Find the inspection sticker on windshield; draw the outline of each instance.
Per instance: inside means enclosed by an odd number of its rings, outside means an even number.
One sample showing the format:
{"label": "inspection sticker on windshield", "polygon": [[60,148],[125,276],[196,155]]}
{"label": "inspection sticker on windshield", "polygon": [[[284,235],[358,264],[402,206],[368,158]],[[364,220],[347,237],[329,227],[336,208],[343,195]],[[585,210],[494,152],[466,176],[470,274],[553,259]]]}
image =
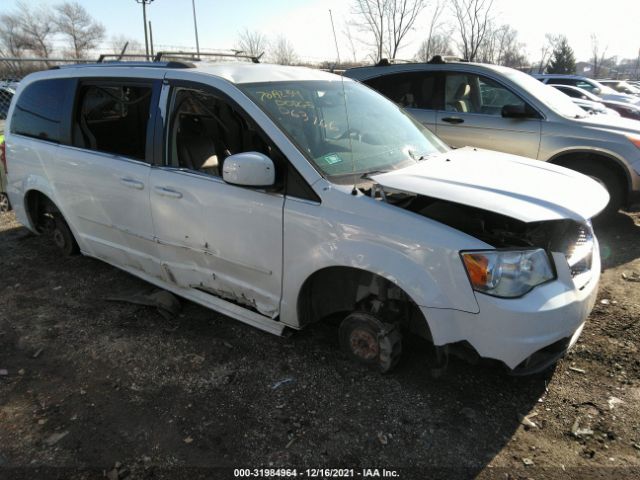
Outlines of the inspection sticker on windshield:
{"label": "inspection sticker on windshield", "polygon": [[331,165],[342,162],[342,158],[337,154],[333,153],[325,155],[321,158],[328,164]]}

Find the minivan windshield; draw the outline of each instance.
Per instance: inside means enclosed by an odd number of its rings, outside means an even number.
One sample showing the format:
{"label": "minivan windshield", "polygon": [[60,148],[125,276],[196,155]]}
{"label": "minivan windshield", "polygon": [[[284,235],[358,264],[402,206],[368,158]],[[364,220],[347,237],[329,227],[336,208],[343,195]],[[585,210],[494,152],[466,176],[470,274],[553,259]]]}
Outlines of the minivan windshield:
{"label": "minivan windshield", "polygon": [[537,98],[556,113],[565,117],[572,118],[584,118],[589,115],[574,103],[567,95],[525,73],[512,69],[505,69],[504,73],[506,77],[526,91]]}
{"label": "minivan windshield", "polygon": [[427,129],[386,98],[362,84],[348,80],[331,81],[291,81],[238,85],[260,108],[264,110],[325,177],[336,183],[357,183],[358,179],[370,173],[393,170],[411,165],[434,153],[447,151],[448,147]]}

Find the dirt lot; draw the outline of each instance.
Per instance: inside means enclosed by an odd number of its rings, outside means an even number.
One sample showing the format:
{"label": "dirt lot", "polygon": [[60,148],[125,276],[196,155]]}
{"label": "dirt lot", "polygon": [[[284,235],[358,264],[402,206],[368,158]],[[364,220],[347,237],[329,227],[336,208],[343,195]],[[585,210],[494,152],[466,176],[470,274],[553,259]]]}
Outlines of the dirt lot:
{"label": "dirt lot", "polygon": [[551,373],[523,378],[510,377],[499,371],[452,360],[445,375],[438,380],[429,377],[429,348],[417,341],[409,345],[408,356],[394,373],[384,376],[352,366],[338,350],[334,326],[322,323],[288,338],[274,337],[185,301],[181,317],[167,321],[151,308],[107,301],[105,297],[150,288],[146,283],[100,262],[84,257],[61,259],[46,238],[29,235],[9,213],[0,217],[0,478],[233,478],[233,468],[295,467],[299,469],[323,467],[355,468],[356,479],[362,468],[399,469],[397,478],[640,478],[640,283],[625,280],[622,275],[640,271],[640,216],[619,215],[613,225],[598,231],[605,264],[598,302],[575,349]]}

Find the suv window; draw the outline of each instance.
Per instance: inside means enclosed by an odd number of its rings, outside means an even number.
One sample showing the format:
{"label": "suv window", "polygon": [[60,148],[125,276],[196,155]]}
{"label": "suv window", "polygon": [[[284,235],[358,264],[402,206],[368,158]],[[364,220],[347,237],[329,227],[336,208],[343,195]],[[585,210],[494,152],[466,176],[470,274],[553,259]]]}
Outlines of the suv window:
{"label": "suv window", "polygon": [[500,84],[489,78],[473,74],[459,73],[450,73],[446,75],[445,90],[445,110],[466,113],[475,113],[501,116],[504,105],[525,105],[524,101]]}
{"label": "suv window", "polygon": [[197,171],[221,178],[224,160],[230,155],[243,152],[256,151],[268,156],[273,160],[276,167],[276,182],[280,183],[285,158],[262,134],[245,113],[220,96],[189,88],[178,88],[174,90],[170,125],[168,164],[174,167]]}
{"label": "suv window", "polygon": [[434,72],[409,72],[403,73],[390,74],[370,79],[362,82],[376,90],[391,100],[399,106],[405,108],[414,108],[433,109],[437,108],[436,101],[436,84],[437,74]]}
{"label": "suv window", "polygon": [[585,100],[586,96],[580,93],[580,92],[570,88],[560,88],[557,90],[559,90],[563,93],[573,98],[581,98]]}
{"label": "suv window", "polygon": [[50,79],[35,82],[26,87],[18,99],[11,122],[11,132],[54,142],[60,142],[63,130],[63,110],[73,87],[73,82],[68,79]]}
{"label": "suv window", "polygon": [[147,133],[152,92],[151,86],[129,85],[107,83],[85,85],[81,87],[75,122],[73,128],[73,144],[78,147],[92,150],[120,155],[144,161],[145,157]]}

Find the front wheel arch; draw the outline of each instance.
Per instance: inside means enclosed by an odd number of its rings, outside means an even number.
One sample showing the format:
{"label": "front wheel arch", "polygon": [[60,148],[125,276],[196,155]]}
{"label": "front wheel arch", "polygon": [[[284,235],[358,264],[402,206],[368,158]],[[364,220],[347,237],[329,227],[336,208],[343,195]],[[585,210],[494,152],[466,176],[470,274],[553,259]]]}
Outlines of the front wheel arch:
{"label": "front wheel arch", "polygon": [[[301,326],[321,320],[337,312],[350,312],[362,308],[367,302],[374,301],[382,303],[387,312],[394,312],[399,308],[403,310],[400,320],[401,327],[432,342],[432,335],[427,320],[414,300],[400,287],[381,275],[365,270],[353,267],[341,266],[333,266],[317,270],[306,279],[299,292],[297,306],[298,318]],[[397,319],[386,318],[385,321],[393,321]]]}
{"label": "front wheel arch", "polygon": [[[612,191],[607,189],[614,203],[618,203],[615,209],[628,205],[630,186],[630,180],[627,172],[618,159],[599,152],[581,151],[575,151],[571,152],[564,152],[552,158],[547,162],[574,170],[589,176],[596,176],[593,172],[606,172],[607,176],[617,183],[621,191]],[[608,206],[606,210],[611,210]]]}

